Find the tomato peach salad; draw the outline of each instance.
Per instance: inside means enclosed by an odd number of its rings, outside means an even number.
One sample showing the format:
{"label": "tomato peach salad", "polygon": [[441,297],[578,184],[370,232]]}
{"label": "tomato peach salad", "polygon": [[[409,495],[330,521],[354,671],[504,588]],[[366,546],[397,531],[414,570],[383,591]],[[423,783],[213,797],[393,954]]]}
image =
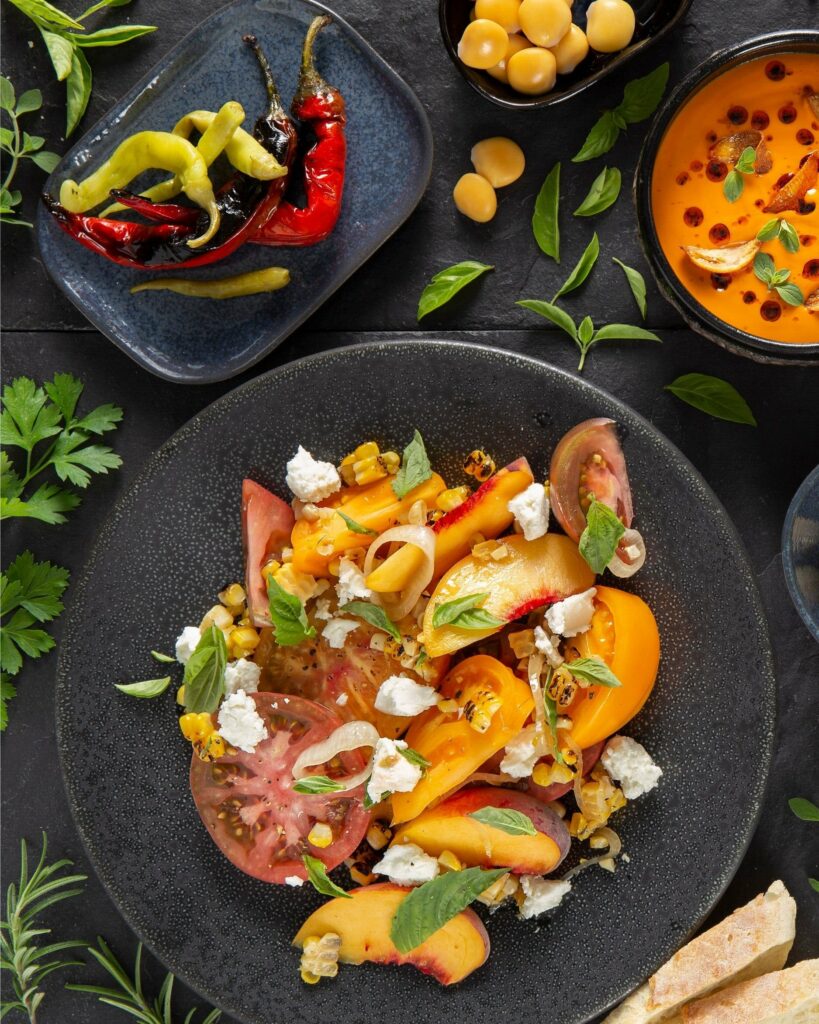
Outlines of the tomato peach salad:
{"label": "tomato peach salad", "polygon": [[[538,482],[524,456],[498,470],[487,451],[472,451],[463,466],[471,485],[450,486],[433,470],[418,431],[400,456],[366,441],[334,466],[300,447],[286,467],[290,504],[248,478],[241,495],[246,580],[228,585],[199,625],[183,628],[175,656],[186,667],[177,697],[182,735],[193,744],[190,780],[194,802],[214,842],[237,868],[262,881],[297,888],[308,882],[331,899],[310,915],[292,941],[301,949],[301,978],[311,984],[336,975],[339,963],[409,963],[446,985],[459,982],[486,961],[490,946],[486,928],[469,905],[475,900],[492,910],[510,901],[525,920],[554,909],[570,891],[575,874],[593,864],[613,873],[622,846],[609,818],[656,785],[662,772],[641,744],[617,732],[639,712],[655,684],[660,650],[656,621],[645,601],[611,584],[636,573],[645,561],[645,544],[635,528],[626,466],[613,421],[600,418],[578,424],[555,447],[547,483]],[[346,891],[327,874],[344,864],[357,888]],[[574,839],[573,869],[557,875]]]}

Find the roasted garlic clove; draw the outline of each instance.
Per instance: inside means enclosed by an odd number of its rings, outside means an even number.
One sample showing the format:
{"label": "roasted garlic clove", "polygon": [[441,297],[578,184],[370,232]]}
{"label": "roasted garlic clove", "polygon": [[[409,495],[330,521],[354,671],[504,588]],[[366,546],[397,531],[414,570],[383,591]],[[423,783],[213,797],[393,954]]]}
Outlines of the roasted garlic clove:
{"label": "roasted garlic clove", "polygon": [[815,152],[810,153],[801,167],[786,184],[776,191],[763,212],[774,213],[780,213],[787,210],[799,211],[808,191],[816,187],[819,174],[819,153]]}
{"label": "roasted garlic clove", "polygon": [[707,248],[691,245],[682,247],[690,259],[698,268],[714,273],[732,273],[743,269],[753,261],[762,244],[759,240],[753,239],[746,242],[736,243],[717,248]]}

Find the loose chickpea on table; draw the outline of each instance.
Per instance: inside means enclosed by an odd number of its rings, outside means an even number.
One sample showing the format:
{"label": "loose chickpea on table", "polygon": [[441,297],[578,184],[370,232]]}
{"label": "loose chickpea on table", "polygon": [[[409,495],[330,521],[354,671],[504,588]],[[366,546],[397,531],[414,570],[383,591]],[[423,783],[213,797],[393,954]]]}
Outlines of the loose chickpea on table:
{"label": "loose chickpea on table", "polygon": [[494,217],[497,210],[497,197],[494,189],[507,186],[515,181],[522,175],[525,168],[525,156],[520,146],[512,140],[504,137],[493,137],[478,142],[472,147],[471,156],[474,172],[463,174],[454,187],[453,198],[458,211],[478,223],[486,223]]}

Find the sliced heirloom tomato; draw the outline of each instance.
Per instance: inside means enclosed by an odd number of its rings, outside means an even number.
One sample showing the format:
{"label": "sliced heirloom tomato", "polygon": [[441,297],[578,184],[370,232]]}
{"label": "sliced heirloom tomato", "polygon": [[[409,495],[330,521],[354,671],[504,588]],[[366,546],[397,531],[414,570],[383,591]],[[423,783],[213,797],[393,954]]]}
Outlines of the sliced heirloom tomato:
{"label": "sliced heirloom tomato", "polygon": [[614,588],[598,586],[595,597],[595,610],[590,629],[569,641],[570,647],[566,652],[568,661],[578,657],[598,657],[603,659],[621,683],[621,687],[590,686],[586,689],[580,689],[572,704],[564,710],[572,719],[572,739],[582,748],[588,748],[614,734],[640,711],[652,690],[656,680],[660,655],[660,641],[656,620],[648,605],[637,596]]}
{"label": "sliced heirloom tomato", "polygon": [[[330,735],[341,723],[339,718],[324,707],[299,697],[267,693],[252,694],[256,709],[265,721],[268,735],[251,754],[238,750],[209,763],[193,755],[190,772],[191,791],[198,811],[216,845],[237,868],[250,875],[270,883],[283,883],[287,876],[307,877],[302,858],[305,853],[322,860],[328,870],[338,866],[361,843],[371,816],[362,806],[363,787],[342,793],[302,794],[293,790],[292,766],[302,751]],[[331,764],[315,766],[313,773],[343,779],[362,770],[367,762],[360,750],[339,755]],[[315,847],[307,840],[312,828],[321,821],[332,829],[332,842],[324,848]]]}
{"label": "sliced heirloom tomato", "polygon": [[242,525],[246,565],[245,573],[248,608],[255,625],[260,626],[270,623],[267,590],[261,568],[272,558],[280,556],[283,548],[288,545],[295,520],[291,507],[267,489],[250,479],[244,479],[242,490]]}

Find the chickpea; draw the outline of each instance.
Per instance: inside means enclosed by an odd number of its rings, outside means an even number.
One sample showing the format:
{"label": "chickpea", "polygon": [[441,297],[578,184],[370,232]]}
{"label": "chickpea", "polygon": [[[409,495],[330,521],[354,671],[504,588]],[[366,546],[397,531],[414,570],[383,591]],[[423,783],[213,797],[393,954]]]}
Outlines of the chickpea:
{"label": "chickpea", "polygon": [[525,167],[525,156],[520,146],[512,140],[504,137],[492,137],[478,142],[471,150],[471,160],[476,172],[483,177],[496,189],[511,184],[521,176]]}
{"label": "chickpea", "polygon": [[555,58],[549,50],[538,47],[528,47],[513,55],[508,62],[507,69],[509,83],[516,91],[531,95],[540,95],[551,90],[555,83],[557,70]]}
{"label": "chickpea", "polygon": [[458,46],[458,57],[469,67],[485,70],[497,64],[504,56],[508,43],[508,35],[500,25],[487,19],[477,18],[466,27]]}
{"label": "chickpea", "polygon": [[587,11],[587,20],[586,33],[590,47],[599,52],[609,53],[621,50],[627,46],[633,37],[635,29],[635,15],[631,6],[624,0],[593,0]]}
{"label": "chickpea", "polygon": [[557,72],[561,74],[567,74],[573,71],[589,52],[589,43],[584,32],[579,26],[572,24],[566,35],[551,51],[556,60]]}
{"label": "chickpea", "polygon": [[481,175],[474,173],[466,173],[458,180],[453,191],[453,197],[456,207],[460,213],[478,223],[486,223],[494,217],[497,209],[497,197],[491,184]]}
{"label": "chickpea", "polygon": [[529,41],[521,34],[509,34],[507,48],[503,58],[494,66],[487,69],[487,73],[495,79],[504,83],[508,83],[507,65],[509,60],[512,55],[522,49],[529,47]]}
{"label": "chickpea", "polygon": [[521,0],[476,0],[474,9],[476,18],[487,19],[501,25],[507,33],[515,33],[519,31],[520,27],[518,15]]}
{"label": "chickpea", "polygon": [[564,0],[523,0],[519,10],[520,23],[524,34],[535,45],[545,47],[555,46],[568,31],[572,21],[571,9]]}

